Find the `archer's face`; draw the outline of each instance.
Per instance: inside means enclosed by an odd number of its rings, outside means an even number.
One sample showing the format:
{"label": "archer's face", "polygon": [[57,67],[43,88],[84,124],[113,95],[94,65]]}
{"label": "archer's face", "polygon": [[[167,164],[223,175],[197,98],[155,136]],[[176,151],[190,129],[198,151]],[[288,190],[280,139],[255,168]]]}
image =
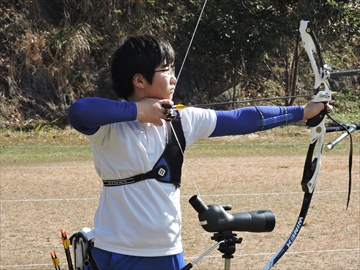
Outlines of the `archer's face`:
{"label": "archer's face", "polygon": [[169,65],[159,65],[155,70],[153,81],[151,85],[150,84],[146,82],[146,86],[144,90],[144,92],[145,96],[154,98],[165,99],[170,99],[172,100],[175,90],[176,83],[177,81],[174,72],[174,67]]}

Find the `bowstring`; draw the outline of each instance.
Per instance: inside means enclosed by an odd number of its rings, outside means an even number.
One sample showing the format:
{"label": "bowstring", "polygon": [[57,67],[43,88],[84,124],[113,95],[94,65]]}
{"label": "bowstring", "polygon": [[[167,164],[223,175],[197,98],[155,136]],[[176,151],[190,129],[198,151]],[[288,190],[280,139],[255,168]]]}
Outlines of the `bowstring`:
{"label": "bowstring", "polygon": [[[178,74],[177,76],[177,80],[178,82],[188,55],[194,39],[196,33],[203,14],[205,8],[208,0],[205,0],[203,5],[198,19],[195,27],[190,41],[188,46],[183,60]],[[195,178],[194,178],[191,170],[186,161],[184,153],[182,149],[176,133],[171,122],[170,121],[170,126],[175,136],[175,138],[179,146],[179,147],[184,159],[184,164],[189,172],[190,173],[190,177],[196,189],[198,196],[201,197],[200,194]]]}
{"label": "bowstring", "polygon": [[177,82],[179,79],[184,66],[186,60],[190,49],[194,39],[196,33],[200,22],[206,5],[208,0],[205,0],[196,25],[194,30],[186,52],[183,60],[177,77]]}
{"label": "bowstring", "polygon": [[337,120],[332,117],[328,111],[326,114],[333,122],[342,127],[348,133],[350,140],[350,145],[348,163],[348,172],[349,176],[348,183],[348,196],[347,200],[346,209],[347,211],[349,204],[351,195],[352,181],[352,169],[353,151],[353,142],[352,135],[348,128],[343,124]]}

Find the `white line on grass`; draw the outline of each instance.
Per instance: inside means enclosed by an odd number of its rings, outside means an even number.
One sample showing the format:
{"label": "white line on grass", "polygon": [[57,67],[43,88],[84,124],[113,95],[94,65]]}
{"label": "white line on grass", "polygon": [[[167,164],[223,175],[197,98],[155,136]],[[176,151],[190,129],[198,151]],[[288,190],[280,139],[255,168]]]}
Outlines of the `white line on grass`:
{"label": "white line on grass", "polygon": [[[11,200],[12,199],[6,200],[0,200],[1,203],[12,202],[35,202],[62,201],[79,201],[84,200],[82,201],[91,200],[97,200],[100,198],[98,197],[94,197],[92,198],[55,198],[33,199],[27,199],[15,200],[17,199]],[[241,196],[259,196],[270,195],[268,196],[277,195],[286,195],[301,194],[304,192],[275,192],[273,193],[259,193],[237,194],[217,194],[213,195],[211,194],[205,195],[207,194],[202,194],[201,197],[220,197]],[[317,191],[316,194],[346,193],[349,191],[345,190],[343,191]],[[350,192],[355,193],[359,192],[359,190],[353,190]],[[181,198],[188,198],[188,196],[181,196]]]}
{"label": "white line on grass", "polygon": [[[299,254],[318,253],[327,253],[346,252],[351,252],[360,251],[360,248],[355,248],[351,249],[340,249],[328,250],[324,250],[298,251],[292,251],[294,252],[288,251],[286,253],[287,255],[292,254]],[[254,253],[252,254],[238,254],[234,255],[234,257],[238,257],[255,256],[271,256],[275,254],[276,253]],[[189,257],[185,257],[185,259],[195,259],[198,257],[191,256],[187,256]],[[218,258],[218,256],[204,256],[207,258]]]}
{"label": "white line on grass", "polygon": [[[326,253],[347,252],[353,252],[360,251],[360,248],[355,248],[353,249],[344,249],[324,250],[317,250],[294,252],[289,251],[288,250],[287,255],[292,254],[299,254],[320,253]],[[52,266],[52,264],[18,264],[16,265],[0,265],[0,269],[5,268],[22,268],[20,269],[27,268],[34,268],[38,267],[43,266],[43,267]],[[276,253],[254,253],[252,254],[239,254],[234,255],[235,259],[236,257],[255,256],[269,256],[274,254]],[[195,259],[199,257],[187,256],[186,255],[185,260]],[[206,256],[203,258],[219,258],[219,256]],[[67,266],[67,264],[63,263],[59,265]]]}

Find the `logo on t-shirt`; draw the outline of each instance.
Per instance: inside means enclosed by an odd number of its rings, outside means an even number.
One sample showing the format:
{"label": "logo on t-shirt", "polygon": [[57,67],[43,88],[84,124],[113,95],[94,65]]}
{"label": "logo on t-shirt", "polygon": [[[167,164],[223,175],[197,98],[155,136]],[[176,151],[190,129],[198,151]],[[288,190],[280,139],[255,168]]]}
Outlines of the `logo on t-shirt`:
{"label": "logo on t-shirt", "polygon": [[164,176],[166,173],[167,172],[165,168],[161,167],[158,171],[158,175],[162,177],[164,177]]}

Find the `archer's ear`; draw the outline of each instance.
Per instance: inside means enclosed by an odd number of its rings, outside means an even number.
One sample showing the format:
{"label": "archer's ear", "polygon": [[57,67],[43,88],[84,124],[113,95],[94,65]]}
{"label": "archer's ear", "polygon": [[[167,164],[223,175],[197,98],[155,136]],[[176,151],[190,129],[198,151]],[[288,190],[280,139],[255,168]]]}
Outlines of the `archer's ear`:
{"label": "archer's ear", "polygon": [[133,77],[133,82],[134,86],[138,87],[139,88],[144,88],[145,86],[145,81],[146,81],[143,75],[139,73],[136,73]]}

